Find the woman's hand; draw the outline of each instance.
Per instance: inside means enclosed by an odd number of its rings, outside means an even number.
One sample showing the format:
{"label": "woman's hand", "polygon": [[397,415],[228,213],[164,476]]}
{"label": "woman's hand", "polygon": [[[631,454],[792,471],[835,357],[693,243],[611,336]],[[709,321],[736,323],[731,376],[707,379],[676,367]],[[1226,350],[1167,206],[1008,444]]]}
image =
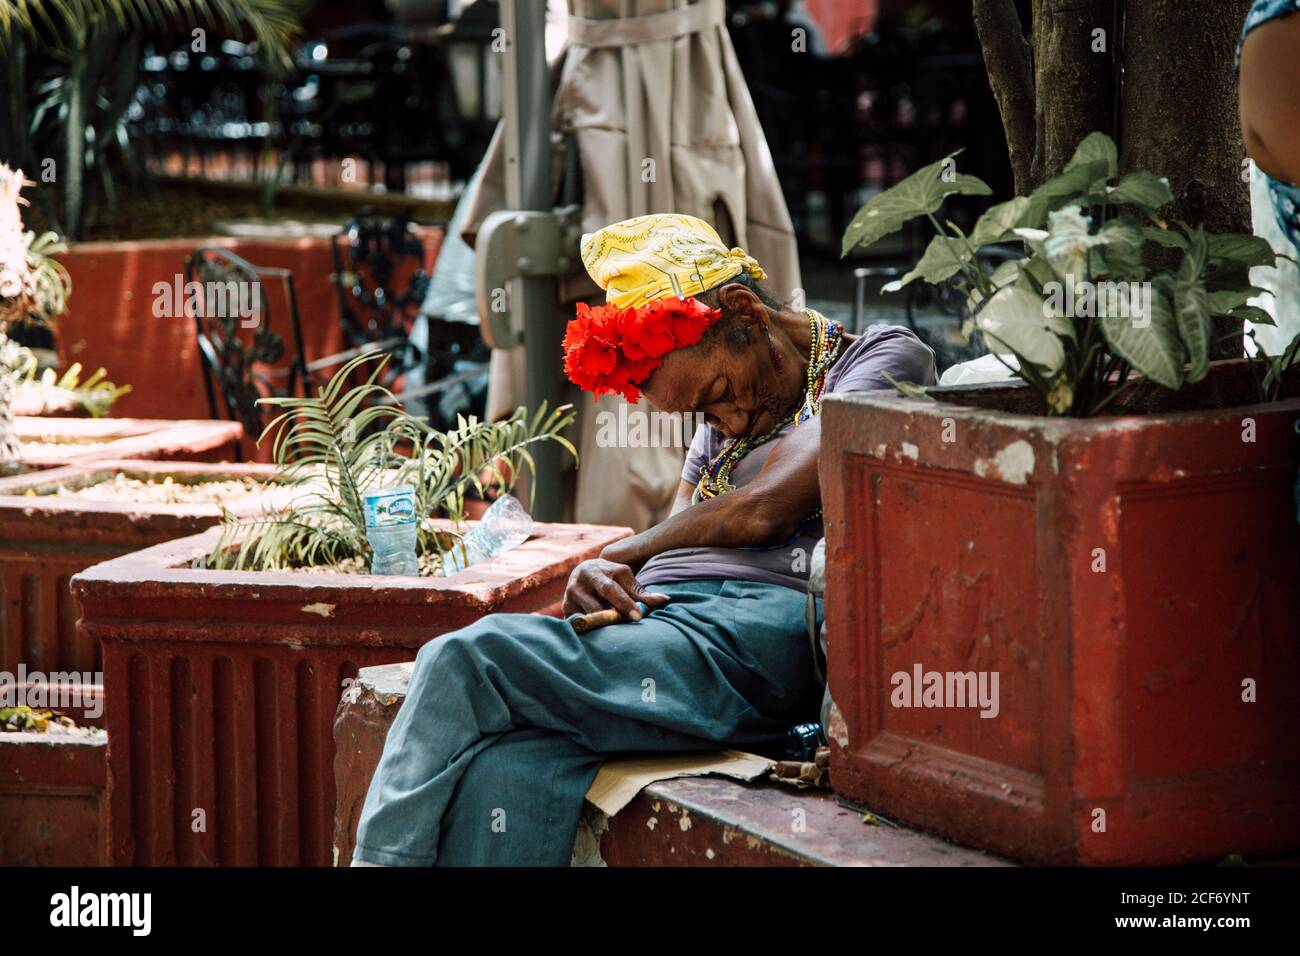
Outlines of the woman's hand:
{"label": "woman's hand", "polygon": [[629,620],[636,621],[642,618],[636,606],[638,600],[650,608],[663,607],[670,599],[668,595],[650,592],[640,584],[629,566],[600,558],[594,558],[581,563],[572,571],[567,587],[562,609],[565,616],[577,613],[589,613],[614,608]]}

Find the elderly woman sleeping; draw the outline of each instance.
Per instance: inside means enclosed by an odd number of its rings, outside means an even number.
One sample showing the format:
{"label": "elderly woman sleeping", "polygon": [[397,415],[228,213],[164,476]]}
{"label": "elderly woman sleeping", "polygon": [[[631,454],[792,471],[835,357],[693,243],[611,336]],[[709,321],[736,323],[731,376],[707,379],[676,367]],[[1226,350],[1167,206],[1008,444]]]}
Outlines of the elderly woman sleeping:
{"label": "elderly woman sleeping", "polygon": [[[674,511],[664,523],[607,547],[600,557],[577,566],[569,580],[563,618],[500,613],[426,644],[418,653],[408,695],[389,734],[359,822],[354,865],[567,865],[586,792],[606,757],[631,751],[683,751],[732,747],[770,752],[793,724],[816,719],[822,689],[815,685],[805,629],[806,557],[822,534],[818,476],[819,412],[824,394],[890,387],[887,379],[934,383],[933,353],[904,328],[875,326],[858,338],[812,309],[786,308],[762,289],[763,270],[740,248],[726,248],[708,223],[683,215],[651,215],[628,220],[582,237],[583,264],[608,297],[603,307],[579,306],[564,340],[564,369],[573,382],[597,394],[614,390],[635,403],[642,394],[660,411],[698,413],[705,417],[688,453]],[[579,635],[571,616],[613,608],[626,621]]]}

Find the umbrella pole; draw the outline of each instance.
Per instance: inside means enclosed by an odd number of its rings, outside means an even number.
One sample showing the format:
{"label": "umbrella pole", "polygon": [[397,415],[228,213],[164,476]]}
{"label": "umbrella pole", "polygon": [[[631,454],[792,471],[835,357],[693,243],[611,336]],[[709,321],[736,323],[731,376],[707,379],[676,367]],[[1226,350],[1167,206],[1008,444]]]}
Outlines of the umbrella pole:
{"label": "umbrella pole", "polygon": [[[545,52],[545,3],[534,0],[501,0],[500,13],[506,41],[503,82],[503,114],[506,164],[505,177],[507,207],[518,210],[551,212],[553,205],[551,135],[551,90]],[[535,413],[544,402],[552,411],[560,402],[560,327],[557,305],[557,284],[554,275],[527,275],[510,280],[511,310],[523,316],[527,400],[530,413]],[[553,442],[544,442],[533,448],[537,471],[532,475],[535,491],[533,513],[538,520],[555,521],[562,517],[560,448]]]}

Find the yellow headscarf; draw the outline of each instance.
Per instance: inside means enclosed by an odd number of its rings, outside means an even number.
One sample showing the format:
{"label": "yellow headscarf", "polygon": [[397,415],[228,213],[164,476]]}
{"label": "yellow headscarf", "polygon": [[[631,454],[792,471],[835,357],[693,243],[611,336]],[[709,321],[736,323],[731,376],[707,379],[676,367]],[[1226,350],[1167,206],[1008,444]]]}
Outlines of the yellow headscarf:
{"label": "yellow headscarf", "polygon": [[669,297],[687,298],[700,294],[744,272],[757,281],[767,276],[755,259],[738,246],[727,250],[718,234],[707,222],[691,216],[676,214],[654,214],[628,219],[583,236],[581,243],[582,261],[591,277],[607,293],[607,302],[619,308],[640,307],[658,299]]}

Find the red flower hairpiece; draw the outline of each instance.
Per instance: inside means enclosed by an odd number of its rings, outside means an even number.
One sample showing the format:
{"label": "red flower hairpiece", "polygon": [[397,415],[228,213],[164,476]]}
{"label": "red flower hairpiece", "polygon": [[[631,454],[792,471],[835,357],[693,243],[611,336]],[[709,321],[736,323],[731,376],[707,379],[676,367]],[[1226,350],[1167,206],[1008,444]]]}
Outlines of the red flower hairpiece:
{"label": "red flower hairpiece", "polygon": [[572,382],[598,396],[606,392],[622,394],[627,401],[636,403],[640,395],[639,387],[661,364],[666,353],[696,344],[721,315],[720,310],[709,308],[694,298],[669,297],[655,300],[644,306],[624,309],[609,304],[593,307],[578,302],[575,318],[568,323],[563,344],[565,373]]}

